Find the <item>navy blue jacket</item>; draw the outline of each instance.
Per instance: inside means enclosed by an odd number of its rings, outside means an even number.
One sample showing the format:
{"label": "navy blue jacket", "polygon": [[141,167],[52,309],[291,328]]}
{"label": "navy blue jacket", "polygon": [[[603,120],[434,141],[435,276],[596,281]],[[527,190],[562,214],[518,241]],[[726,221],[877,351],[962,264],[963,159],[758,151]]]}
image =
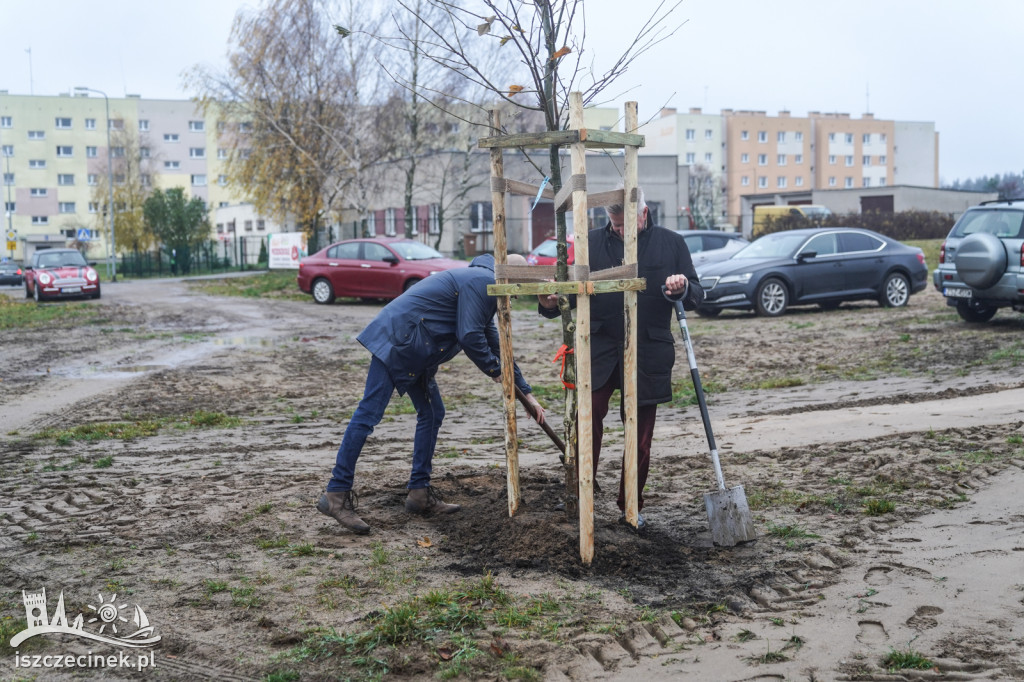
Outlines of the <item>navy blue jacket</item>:
{"label": "navy blue jacket", "polygon": [[[647,288],[638,292],[637,302],[638,406],[645,406],[672,401],[671,373],[675,360],[675,351],[672,324],[674,320],[674,300],[682,299],[685,309],[693,310],[703,301],[704,295],[684,239],[676,232],[653,225],[638,233],[638,276],[646,278]],[[614,371],[622,372],[625,337],[623,293],[607,293],[591,296],[591,370],[592,386],[596,389],[606,384]],[[608,227],[589,231],[588,237],[590,268],[594,271],[622,265],[624,257],[624,242]],[[670,299],[660,290],[667,277],[673,274],[684,274],[689,281],[687,291]],[[560,314],[557,308],[549,310],[539,305],[538,310],[544,317],[553,318]],[[575,295],[570,300],[575,306]]]}
{"label": "navy blue jacket", "polygon": [[[486,254],[475,258],[467,268],[458,268],[437,273],[421,281],[384,307],[371,323],[357,337],[358,341],[385,364],[400,395],[417,382],[432,378],[440,365],[452,359],[461,350],[489,377],[500,377],[499,338],[494,319],[497,309],[497,298],[487,294],[486,287],[495,283],[493,256]],[[515,383],[525,394],[532,391],[514,364]]]}

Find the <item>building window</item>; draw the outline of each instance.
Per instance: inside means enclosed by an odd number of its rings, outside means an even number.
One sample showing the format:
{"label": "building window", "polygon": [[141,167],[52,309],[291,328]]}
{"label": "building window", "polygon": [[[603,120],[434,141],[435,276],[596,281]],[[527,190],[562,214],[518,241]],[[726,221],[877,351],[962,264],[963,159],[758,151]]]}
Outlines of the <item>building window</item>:
{"label": "building window", "polygon": [[123,173],[114,173],[113,176],[113,181],[115,185],[123,185],[126,180],[126,175]]}
{"label": "building window", "polygon": [[798,154],[794,155],[794,163],[798,165],[803,163],[802,162],[803,158],[802,154]]}
{"label": "building window", "polygon": [[1,151],[0,149],[0,154],[5,157],[14,157],[14,145],[3,145]]}
{"label": "building window", "polygon": [[797,142],[802,142],[803,140],[803,132],[798,131],[794,133],[796,143]]}
{"label": "building window", "polygon": [[870,187],[871,185],[871,178],[869,177],[866,177],[862,178],[862,186],[865,187]]}
{"label": "building window", "polygon": [[164,161],[164,170],[178,170],[181,166],[181,161]]}
{"label": "building window", "polygon": [[217,223],[216,226],[216,231],[219,235],[224,233],[224,224],[222,223]]}
{"label": "building window", "polygon": [[207,183],[207,176],[204,174],[192,174],[191,177],[191,184],[194,186],[205,186]]}
{"label": "building window", "polygon": [[216,131],[219,133],[223,133],[226,129],[226,123],[222,121],[218,121],[216,124]]}
{"label": "building window", "polygon": [[244,231],[247,232],[252,232],[253,230],[253,222],[250,218],[250,220],[245,220],[244,223]]}
{"label": "building window", "polygon": [[828,136],[828,141],[830,142],[834,142],[835,140],[835,133],[829,133]]}
{"label": "building window", "polygon": [[12,116],[0,116],[0,128],[12,128]]}
{"label": "building window", "polygon": [[259,231],[265,231],[266,227],[266,224],[264,219],[257,219],[256,224],[256,230]]}
{"label": "building window", "polygon": [[836,162],[836,156],[834,155],[829,155],[828,158],[828,163],[833,166]]}
{"label": "building window", "polygon": [[742,153],[741,156],[741,163],[749,163],[749,154],[747,153]]}
{"label": "building window", "polygon": [[249,159],[251,155],[251,149],[247,148],[239,150],[238,154],[240,159],[245,160]]}
{"label": "building window", "polygon": [[217,148],[217,160],[226,160],[228,157],[228,150],[224,148]]}
{"label": "building window", "polygon": [[691,164],[695,163],[695,153],[689,152],[691,153],[686,153],[685,159],[687,164]]}
{"label": "building window", "polygon": [[758,134],[758,142],[766,142],[767,140],[767,132],[765,131],[759,131]]}
{"label": "building window", "polygon": [[58,174],[58,185],[63,186],[74,186],[74,174]]}
{"label": "building window", "polygon": [[149,131],[150,127],[149,120],[143,119],[138,120],[138,127],[139,131],[144,132]]}
{"label": "building window", "polygon": [[29,169],[46,169],[46,160],[40,159],[30,159],[29,162]]}
{"label": "building window", "polygon": [[28,140],[45,140],[45,132],[37,130],[35,131],[28,131]]}
{"label": "building window", "polygon": [[140,147],[139,152],[140,158],[150,158],[151,154],[151,151],[149,147]]}
{"label": "building window", "polygon": [[31,225],[48,225],[48,216],[32,216],[31,221]]}
{"label": "building window", "polygon": [[745,130],[741,131],[741,140],[749,140],[749,132]]}
{"label": "building window", "polygon": [[749,186],[749,177],[747,176],[742,176],[741,179],[741,186]]}
{"label": "building window", "polygon": [[58,129],[72,129],[72,119],[69,117],[56,117],[55,122],[55,127]]}
{"label": "building window", "polygon": [[3,181],[4,185],[13,185],[15,180],[15,173],[3,173]]}
{"label": "building window", "polygon": [[251,132],[252,128],[251,122],[240,122],[238,125],[238,131],[241,133],[247,133]]}
{"label": "building window", "polygon": [[386,236],[396,236],[396,219],[394,208],[387,208],[384,213],[384,232]]}
{"label": "building window", "polygon": [[852,188],[853,186],[853,178],[851,177],[846,177],[844,183],[844,187],[847,188]]}
{"label": "building window", "polygon": [[765,154],[759,154],[758,157],[758,165],[761,166],[766,166],[767,164],[767,155]]}
{"label": "building window", "polygon": [[488,201],[486,202],[476,202],[471,205],[470,219],[471,221],[471,230],[474,232],[493,232],[493,224],[492,203]]}
{"label": "building window", "polygon": [[123,130],[124,126],[124,122],[123,119],[110,119],[108,127],[112,130]]}
{"label": "building window", "polygon": [[84,120],[85,130],[96,130],[96,118],[87,118]]}
{"label": "building window", "polygon": [[145,187],[151,186],[151,178],[150,174],[140,174],[140,184]]}
{"label": "building window", "polygon": [[98,148],[95,146],[86,146],[86,158],[96,158],[98,153]]}
{"label": "building window", "polygon": [[73,147],[68,145],[60,145],[56,147],[56,153],[57,157],[62,158],[67,158],[73,156]]}
{"label": "building window", "polygon": [[705,132],[705,140],[712,140],[713,138],[713,130],[711,129],[706,129]]}
{"label": "building window", "polygon": [[205,129],[205,122],[201,120],[189,120],[189,128],[190,132],[203,132]]}
{"label": "building window", "polygon": [[225,208],[229,206],[229,202],[225,201],[222,201],[218,203],[218,207],[221,208]]}
{"label": "building window", "polygon": [[777,156],[777,165],[782,166],[786,165],[787,157],[785,154],[780,154],[778,155]]}
{"label": "building window", "polygon": [[122,146],[115,146],[110,148],[110,153],[112,158],[123,158],[125,155],[125,148]]}
{"label": "building window", "polygon": [[94,201],[88,203],[88,212],[92,214],[98,213],[99,209],[99,203]]}
{"label": "building window", "polygon": [[878,161],[880,165],[886,165],[887,161],[887,157],[883,155],[884,156],[879,156],[879,157]]}
{"label": "building window", "polygon": [[862,158],[862,165],[866,166],[870,166],[871,164],[871,156],[865,154]]}
{"label": "building window", "polygon": [[828,185],[833,187],[836,186],[836,177],[832,176],[828,178]]}
{"label": "building window", "polygon": [[428,207],[427,230],[428,234],[436,235],[440,233],[439,210],[439,204],[430,204]]}
{"label": "building window", "polygon": [[168,133],[163,135],[163,139],[165,143],[179,143],[179,135],[175,133]]}
{"label": "building window", "polygon": [[16,202],[5,202],[4,207],[4,211],[12,214],[16,213]]}
{"label": "building window", "polygon": [[854,158],[852,155],[849,155],[845,156],[845,165],[848,167],[852,167],[854,164]]}
{"label": "building window", "polygon": [[766,188],[767,186],[767,178],[763,176],[759,177],[758,178],[758,187],[761,188]]}
{"label": "building window", "polygon": [[871,140],[871,135],[870,133],[866,133],[862,135],[862,143],[865,144],[870,144]]}
{"label": "building window", "polygon": [[787,185],[787,178],[783,176],[781,176],[777,178],[777,187],[780,188],[785,188]]}
{"label": "building window", "polygon": [[783,143],[785,142],[786,134],[784,131],[778,131],[777,134],[777,142],[779,143]]}
{"label": "building window", "polygon": [[71,214],[75,213],[75,202],[59,202],[59,212],[63,214]]}
{"label": "building window", "polygon": [[704,159],[706,163],[711,163],[712,161],[712,153],[708,152],[705,155]]}
{"label": "building window", "polygon": [[853,144],[854,140],[854,137],[852,133],[846,133],[845,136],[845,140],[846,144]]}
{"label": "building window", "polygon": [[226,186],[228,182],[227,175],[225,174],[220,174],[218,175],[218,179],[217,181],[219,186]]}
{"label": "building window", "polygon": [[688,141],[695,141],[695,129],[686,129],[685,134],[685,139]]}
{"label": "building window", "polygon": [[794,185],[797,187],[802,187],[804,183],[804,179],[803,176],[798,176],[795,178]]}
{"label": "building window", "polygon": [[190,148],[190,158],[197,159],[202,159],[206,158],[205,155],[205,148]]}
{"label": "building window", "polygon": [[97,174],[89,173],[91,174],[87,174],[87,184],[90,186],[96,186],[98,178]]}
{"label": "building window", "polygon": [[47,188],[30,188],[30,196],[39,198],[40,197],[47,197]]}

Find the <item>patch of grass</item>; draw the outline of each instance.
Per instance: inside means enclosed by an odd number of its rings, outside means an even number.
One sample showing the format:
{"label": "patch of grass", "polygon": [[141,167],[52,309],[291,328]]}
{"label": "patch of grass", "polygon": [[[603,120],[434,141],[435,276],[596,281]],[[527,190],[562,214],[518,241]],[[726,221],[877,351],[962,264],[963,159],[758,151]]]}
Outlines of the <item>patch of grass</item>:
{"label": "patch of grass", "polygon": [[34,440],[53,440],[60,445],[67,445],[74,441],[95,442],[106,440],[130,440],[156,435],[163,427],[171,427],[183,430],[195,428],[227,428],[241,425],[241,419],[228,416],[222,413],[199,410],[189,415],[173,418],[168,417],[156,418],[140,418],[129,421],[113,422],[103,422],[84,424],[64,429],[48,428],[31,435]]}
{"label": "patch of grass", "polygon": [[188,283],[190,289],[197,289],[208,295],[245,297],[250,298],[265,298],[283,300],[309,300],[309,295],[302,293],[298,288],[295,271],[287,270],[272,270],[247,276],[197,281],[192,281]]}
{"label": "patch of grass", "polygon": [[[673,382],[672,389],[672,396],[671,405],[677,407],[682,407],[699,404],[696,395],[691,378]],[[713,380],[702,381],[702,387],[706,398],[718,393],[726,392],[725,386]]]}
{"label": "patch of grass", "polygon": [[289,547],[289,541],[284,536],[280,536],[277,538],[262,538],[256,541],[256,546],[260,549],[277,549]]}
{"label": "patch of grass", "polygon": [[900,651],[894,649],[883,659],[882,663],[891,674],[905,669],[920,670],[927,670],[935,667],[935,664],[921,654],[912,650]]}
{"label": "patch of grass", "polygon": [[1020,434],[1014,434],[1007,437],[1006,442],[1009,444],[1015,444],[1017,445],[1024,444],[1024,437]]}
{"label": "patch of grass", "polygon": [[416,410],[407,394],[390,401],[384,415],[393,416],[411,414],[415,414]]}
{"label": "patch of grass", "polygon": [[48,326],[71,328],[87,324],[95,324],[103,319],[104,309],[96,305],[78,302],[63,302],[51,304],[37,304],[33,301],[21,301],[4,295],[0,300],[0,330],[9,329],[31,329]]}
{"label": "patch of grass", "polygon": [[758,638],[757,634],[747,629],[739,631],[735,637],[737,641],[742,642],[747,642]]}
{"label": "patch of grass", "polygon": [[879,516],[891,513],[896,509],[895,501],[884,499],[873,499],[865,501],[865,513],[871,516]]}
{"label": "patch of grass", "polygon": [[325,554],[326,552],[317,548],[311,543],[302,543],[304,544],[290,545],[287,550],[286,553],[291,556],[317,556]]}
{"label": "patch of grass", "polygon": [[799,377],[781,377],[779,378],[771,378],[743,385],[744,389],[753,390],[762,389],[760,390],[801,386],[805,385],[805,380]]}
{"label": "patch of grass", "polygon": [[268,675],[264,678],[264,682],[294,682],[300,680],[301,676],[298,672],[291,670],[286,670],[282,671],[276,671]]}
{"label": "patch of grass", "polygon": [[207,596],[227,591],[229,588],[227,582],[210,580],[209,579],[204,582],[204,594]]}
{"label": "patch of grass", "polygon": [[250,586],[230,588],[231,594],[231,602],[233,606],[249,609],[261,605],[263,601],[261,596],[255,593],[255,588]]}
{"label": "patch of grass", "polygon": [[113,457],[108,455],[97,460],[93,464],[94,468],[108,468],[112,466],[113,461]]}
{"label": "patch of grass", "polygon": [[768,524],[767,528],[768,534],[776,537],[785,539],[802,538],[818,538],[819,536],[809,532],[798,526],[792,525],[781,525],[773,523]]}

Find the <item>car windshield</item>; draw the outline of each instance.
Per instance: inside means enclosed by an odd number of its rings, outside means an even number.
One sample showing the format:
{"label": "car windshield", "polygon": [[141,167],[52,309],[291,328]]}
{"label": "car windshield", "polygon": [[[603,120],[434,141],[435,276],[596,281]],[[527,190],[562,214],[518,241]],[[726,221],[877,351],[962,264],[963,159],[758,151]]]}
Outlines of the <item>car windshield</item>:
{"label": "car windshield", "polygon": [[1001,238],[1020,238],[1022,234],[1022,223],[1024,223],[1024,211],[1010,209],[980,209],[966,212],[956,226],[953,237],[964,237],[976,233],[989,233]]}
{"label": "car windshield", "polygon": [[422,260],[443,258],[444,256],[434,249],[421,243],[409,241],[392,243],[389,245],[402,256],[405,260]]}
{"label": "car windshield", "polygon": [[775,233],[762,236],[737,252],[731,259],[756,258],[769,258],[790,257],[807,238],[807,234],[803,233],[798,234],[788,233]]}
{"label": "car windshield", "polygon": [[62,251],[64,252],[47,253],[43,253],[38,256],[38,267],[43,268],[63,267],[86,266],[87,263],[81,253],[77,251]]}
{"label": "car windshield", "polygon": [[553,239],[548,239],[543,242],[532,251],[532,255],[544,257],[557,257],[557,240]]}

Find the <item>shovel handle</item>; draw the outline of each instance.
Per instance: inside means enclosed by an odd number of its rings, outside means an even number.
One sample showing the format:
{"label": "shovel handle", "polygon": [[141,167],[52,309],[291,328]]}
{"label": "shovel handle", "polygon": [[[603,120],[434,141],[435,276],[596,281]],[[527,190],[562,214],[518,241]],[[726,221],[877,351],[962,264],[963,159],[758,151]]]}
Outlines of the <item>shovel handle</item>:
{"label": "shovel handle", "polygon": [[[561,452],[564,457],[565,454],[565,444],[561,439],[547,423],[544,422],[539,425],[551,439]],[[529,402],[525,394],[517,386],[515,389],[516,397],[526,410],[529,415],[536,421],[537,414],[534,408]]]}
{"label": "shovel handle", "polygon": [[691,376],[701,414],[719,489],[721,491],[726,489],[725,485],[706,401],[687,326],[685,310],[681,300],[675,300],[674,304],[677,318],[686,349]]}

